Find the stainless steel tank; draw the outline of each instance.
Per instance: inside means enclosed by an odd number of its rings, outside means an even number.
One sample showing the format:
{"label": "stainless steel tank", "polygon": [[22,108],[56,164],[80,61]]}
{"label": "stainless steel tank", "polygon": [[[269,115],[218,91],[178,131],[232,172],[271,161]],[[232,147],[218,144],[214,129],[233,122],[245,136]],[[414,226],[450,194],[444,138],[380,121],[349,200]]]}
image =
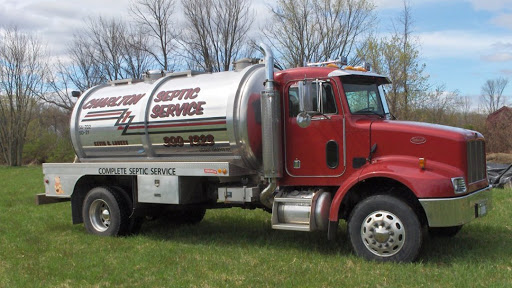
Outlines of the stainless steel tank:
{"label": "stainless steel tank", "polygon": [[261,131],[260,102],[261,92],[264,88],[265,68],[261,64],[247,67],[238,72],[233,71],[208,74],[195,74],[191,72],[184,72],[167,74],[160,78],[149,75],[145,81],[122,80],[91,88],[80,97],[74,108],[70,124],[73,146],[78,157],[82,162],[113,161],[155,161],[208,162],[214,161],[230,162],[252,170],[261,170]]}

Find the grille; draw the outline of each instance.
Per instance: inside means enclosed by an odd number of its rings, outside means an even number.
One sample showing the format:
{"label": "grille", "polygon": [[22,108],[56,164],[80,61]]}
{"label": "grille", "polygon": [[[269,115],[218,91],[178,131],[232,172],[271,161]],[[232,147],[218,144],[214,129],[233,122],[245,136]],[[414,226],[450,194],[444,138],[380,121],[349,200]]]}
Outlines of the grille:
{"label": "grille", "polygon": [[467,142],[467,162],[468,166],[467,175],[469,184],[486,178],[486,173],[485,150],[485,142],[482,140],[478,140],[472,141]]}

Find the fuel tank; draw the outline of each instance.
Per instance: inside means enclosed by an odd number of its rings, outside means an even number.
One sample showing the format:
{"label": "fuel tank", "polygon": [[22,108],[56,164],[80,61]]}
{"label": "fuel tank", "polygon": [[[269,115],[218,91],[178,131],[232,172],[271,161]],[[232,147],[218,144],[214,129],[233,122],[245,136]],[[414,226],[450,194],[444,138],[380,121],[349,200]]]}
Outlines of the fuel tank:
{"label": "fuel tank", "polygon": [[264,88],[265,74],[264,64],[249,66],[239,71],[199,74],[192,71],[165,74],[161,72],[146,76],[146,80],[121,80],[94,87],[86,91],[78,100],[73,111],[70,125],[72,141],[76,154],[81,162],[132,161],[229,162],[251,170],[261,170],[261,92]]}

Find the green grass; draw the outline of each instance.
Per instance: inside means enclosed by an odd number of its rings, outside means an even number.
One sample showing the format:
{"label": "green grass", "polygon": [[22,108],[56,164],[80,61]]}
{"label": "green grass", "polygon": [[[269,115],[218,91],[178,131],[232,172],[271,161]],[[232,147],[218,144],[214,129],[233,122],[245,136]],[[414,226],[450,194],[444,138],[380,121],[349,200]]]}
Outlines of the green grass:
{"label": "green grass", "polygon": [[494,208],[489,215],[469,224],[453,239],[427,238],[418,262],[410,264],[375,263],[365,261],[353,255],[347,237],[344,223],[340,224],[337,242],[328,242],[324,233],[311,233],[271,230],[270,225],[270,214],[262,211],[249,211],[235,209],[208,211],[204,220],[196,226],[168,226],[160,221],[146,222],[139,236],[111,238],[104,238],[86,234],[83,225],[72,225],[70,203],[63,203],[39,206],[34,205],[34,195],[43,191],[41,167],[0,168],[0,287],[131,287],[135,286],[154,287],[512,287],[512,190],[494,190]]}

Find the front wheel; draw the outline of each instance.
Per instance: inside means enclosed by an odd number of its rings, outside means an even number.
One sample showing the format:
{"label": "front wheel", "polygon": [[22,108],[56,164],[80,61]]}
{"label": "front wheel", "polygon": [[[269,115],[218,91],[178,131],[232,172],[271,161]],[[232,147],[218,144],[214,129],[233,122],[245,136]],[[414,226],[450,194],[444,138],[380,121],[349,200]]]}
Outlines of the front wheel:
{"label": "front wheel", "polygon": [[369,197],[356,205],[350,216],[348,223],[348,230],[351,243],[357,255],[369,260],[397,262],[410,262],[414,261],[419,253],[422,243],[422,228],[417,216],[410,206],[400,199],[386,195],[378,195]]}

